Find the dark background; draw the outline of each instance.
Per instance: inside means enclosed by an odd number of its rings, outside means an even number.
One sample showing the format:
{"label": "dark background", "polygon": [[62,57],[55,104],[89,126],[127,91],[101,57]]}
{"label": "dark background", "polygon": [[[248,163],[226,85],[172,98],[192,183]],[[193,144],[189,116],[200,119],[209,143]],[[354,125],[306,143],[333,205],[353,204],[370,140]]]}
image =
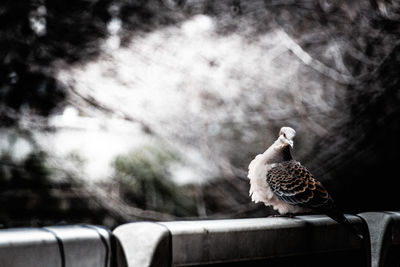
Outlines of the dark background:
{"label": "dark background", "polygon": [[[0,132],[4,142],[14,143],[13,136],[27,140],[35,148],[24,160],[17,162],[3,149],[0,155],[0,222],[3,227],[81,222],[103,224],[112,227],[123,222],[141,219],[156,220],[191,218],[216,218],[264,216],[273,211],[262,206],[250,203],[248,196],[247,166],[253,157],[267,148],[282,125],[294,125],[298,132],[298,148],[308,146],[307,152],[298,152],[300,159],[326,186],[339,206],[346,212],[353,213],[371,210],[399,210],[400,204],[397,184],[400,125],[400,37],[400,5],[395,1],[349,1],[309,0],[291,1],[281,0],[259,1],[156,0],[144,1],[93,0],[10,1],[0,2]],[[335,107],[337,114],[330,114],[328,130],[318,136],[308,118],[316,111],[309,105],[301,112],[295,109],[289,118],[274,120],[266,115],[264,123],[239,125],[239,133],[247,130],[257,134],[256,142],[230,140],[238,150],[225,159],[233,170],[203,184],[179,186],[163,178],[167,170],[145,172],[152,168],[136,158],[122,157],[115,161],[119,174],[109,183],[90,186],[70,172],[64,172],[61,180],[53,180],[54,170],[45,165],[50,156],[35,140],[34,132],[57,132],[48,122],[48,117],[61,111],[70,103],[75,89],[57,80],[56,72],[60,66],[75,67],[97,59],[102,53],[101,44],[108,36],[107,23],[116,16],[122,21],[122,27],[118,34],[121,39],[121,47],[128,47],[132,39],[167,27],[178,25],[200,14],[212,17],[217,26],[216,33],[221,36],[238,34],[250,40],[275,29],[282,29],[308,54],[334,71],[330,72],[312,62],[304,68],[321,76],[319,85],[323,91],[327,83],[332,81],[345,92],[341,106]],[[341,59],[349,74],[335,75],[342,72],[333,60],[324,56],[326,45],[339,40]],[[94,99],[84,99],[83,104],[105,113],[111,113]],[[33,21],[45,22],[45,30],[35,29]],[[155,151],[161,162],[168,162],[169,156]],[[142,122],[144,134],[155,134]],[[150,194],[158,197],[156,201],[148,200]],[[108,200],[113,193],[119,197]]]}

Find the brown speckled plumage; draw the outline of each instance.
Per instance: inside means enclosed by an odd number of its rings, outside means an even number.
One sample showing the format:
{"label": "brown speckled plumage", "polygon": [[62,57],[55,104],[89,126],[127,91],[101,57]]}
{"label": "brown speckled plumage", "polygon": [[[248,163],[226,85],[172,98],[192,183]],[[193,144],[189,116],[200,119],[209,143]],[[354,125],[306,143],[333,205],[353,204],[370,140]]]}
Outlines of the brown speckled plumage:
{"label": "brown speckled plumage", "polygon": [[320,182],[316,180],[310,172],[298,162],[294,160],[286,161],[277,164],[268,171],[266,179],[274,194],[281,200],[292,205],[298,205],[307,208],[311,208],[332,207],[333,202],[327,191]]}

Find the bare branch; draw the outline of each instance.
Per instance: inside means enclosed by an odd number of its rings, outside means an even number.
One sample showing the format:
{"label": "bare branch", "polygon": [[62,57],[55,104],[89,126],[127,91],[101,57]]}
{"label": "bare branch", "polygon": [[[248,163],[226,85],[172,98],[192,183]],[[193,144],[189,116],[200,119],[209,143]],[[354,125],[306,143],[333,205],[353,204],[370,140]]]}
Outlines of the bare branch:
{"label": "bare branch", "polygon": [[[119,110],[117,110],[111,107],[106,106],[104,103],[100,103],[96,98],[89,96],[85,96],[78,92],[75,88],[71,87],[70,86],[70,91],[77,97],[84,101],[85,103],[94,108],[102,112],[110,114],[115,115],[122,119],[130,122],[137,123],[142,127],[143,131],[147,133],[147,134],[156,135],[155,131],[153,131],[152,127],[143,121],[144,120],[137,119],[128,114],[125,113]],[[72,104],[76,101],[71,101]]]}
{"label": "bare branch", "polygon": [[314,58],[308,53],[297,43],[296,43],[282,28],[276,31],[277,34],[281,39],[284,45],[291,51],[306,65],[312,68],[322,74],[339,83],[344,84],[358,84],[357,80],[352,76],[345,74],[341,73],[334,69],[327,66],[320,61]]}

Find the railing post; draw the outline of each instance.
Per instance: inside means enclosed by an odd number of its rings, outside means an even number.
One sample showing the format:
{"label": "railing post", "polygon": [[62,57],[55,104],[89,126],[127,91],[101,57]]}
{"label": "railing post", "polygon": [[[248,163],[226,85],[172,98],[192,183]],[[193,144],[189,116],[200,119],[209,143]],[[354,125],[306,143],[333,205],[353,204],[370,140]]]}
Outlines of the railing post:
{"label": "railing post", "polygon": [[378,267],[393,266],[395,260],[395,266],[399,266],[400,260],[398,257],[392,257],[391,249],[395,247],[400,245],[400,213],[396,212],[365,212],[358,215],[365,220],[367,224],[370,236],[370,240],[371,248],[370,246],[371,256],[371,267]]}
{"label": "railing post", "polygon": [[138,222],[136,223],[130,223],[117,227],[113,232],[116,242],[116,247],[117,251],[116,253],[117,259],[116,259],[118,267],[166,267],[171,266],[171,240],[168,228],[158,223],[148,222]]}

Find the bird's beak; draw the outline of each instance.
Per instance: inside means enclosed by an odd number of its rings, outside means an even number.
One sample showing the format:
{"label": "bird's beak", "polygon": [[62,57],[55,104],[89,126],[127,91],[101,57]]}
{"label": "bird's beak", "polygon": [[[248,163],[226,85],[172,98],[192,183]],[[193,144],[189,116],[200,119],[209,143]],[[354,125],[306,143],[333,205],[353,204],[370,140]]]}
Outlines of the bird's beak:
{"label": "bird's beak", "polygon": [[283,147],[287,145],[289,145],[292,149],[294,144],[293,140],[291,140],[287,139],[284,135],[280,135],[279,138],[281,142],[282,146]]}
{"label": "bird's beak", "polygon": [[294,143],[292,140],[288,140],[288,144],[289,144],[292,149],[294,145]]}

